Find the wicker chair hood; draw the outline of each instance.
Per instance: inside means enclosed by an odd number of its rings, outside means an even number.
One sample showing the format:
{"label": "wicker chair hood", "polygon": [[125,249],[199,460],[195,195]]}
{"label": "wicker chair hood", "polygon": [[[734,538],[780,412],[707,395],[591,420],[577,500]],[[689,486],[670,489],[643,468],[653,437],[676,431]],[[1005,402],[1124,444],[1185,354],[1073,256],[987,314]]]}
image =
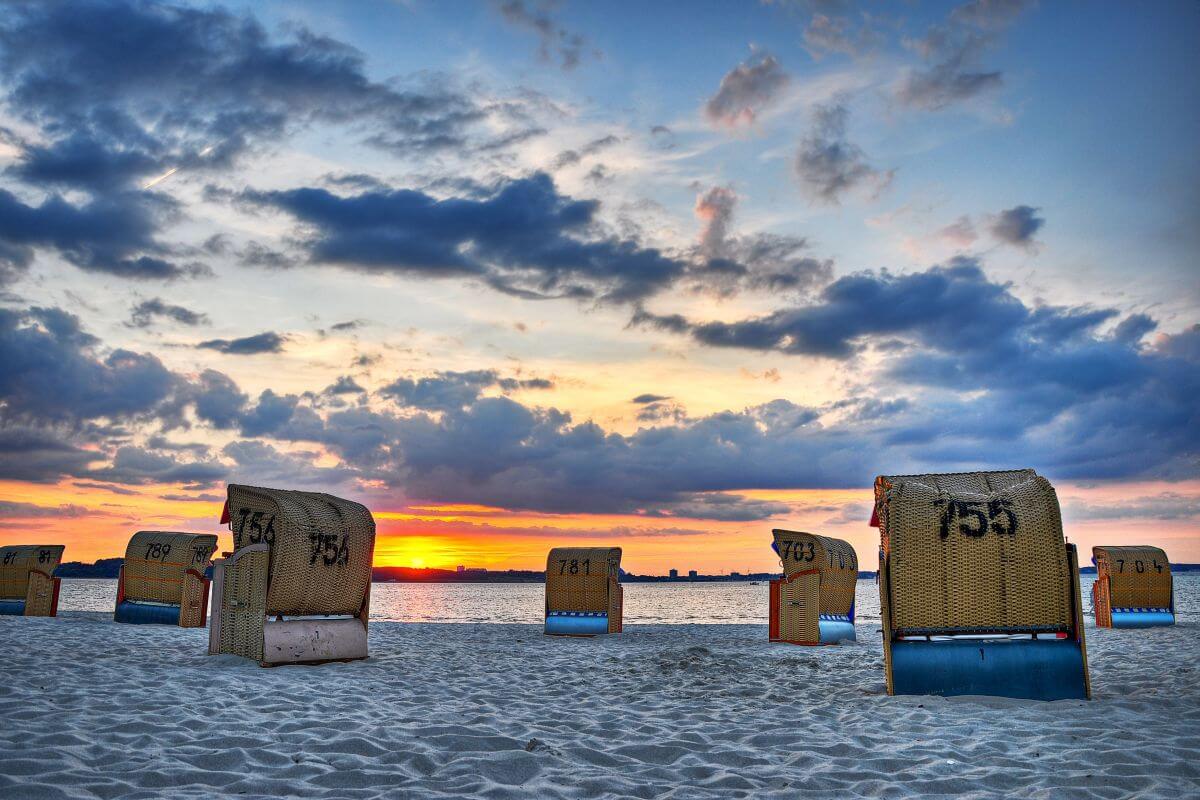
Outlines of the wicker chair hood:
{"label": "wicker chair hood", "polygon": [[1096,563],[1098,580],[1109,578],[1109,601],[1112,608],[1168,608],[1172,602],[1172,577],[1168,557],[1162,549],[1150,546],[1095,546],[1093,550],[1093,557]]}
{"label": "wicker chair hood", "polygon": [[790,578],[801,572],[817,569],[820,575],[819,614],[848,615],[854,602],[858,575],[857,556],[852,546],[844,540],[814,534],[776,529],[773,532],[775,548],[781,560],[785,576]]}
{"label": "wicker chair hood", "polygon": [[914,476],[880,476],[875,486],[883,549],[889,557],[892,627],[895,633],[999,631],[1068,631],[1072,629],[1073,576],[1066,551],[1058,500],[1050,483],[1029,469],[1001,472]]}
{"label": "wicker chair hood", "polygon": [[609,610],[609,582],[618,580],[622,550],[617,547],[570,547],[552,549],[548,556],[546,572],[546,611],[587,611],[600,612]]}
{"label": "wicker chair hood", "polygon": [[301,616],[328,615],[354,615],[360,612],[370,584],[376,525],[368,509],[361,504],[321,493],[261,488],[231,484],[228,488],[228,508],[235,549],[263,541],[270,547],[267,605],[267,614]]}
{"label": "wicker chair hood", "polygon": [[127,600],[158,602],[177,605],[182,602],[183,578],[189,569],[203,574],[218,546],[218,537],[213,534],[149,531],[141,531],[134,534],[127,546],[124,564],[124,595]]}
{"label": "wicker chair hood", "polygon": [[10,545],[0,547],[0,599],[25,599],[28,590],[30,571],[37,570],[51,576],[60,563],[65,551],[65,545]]}

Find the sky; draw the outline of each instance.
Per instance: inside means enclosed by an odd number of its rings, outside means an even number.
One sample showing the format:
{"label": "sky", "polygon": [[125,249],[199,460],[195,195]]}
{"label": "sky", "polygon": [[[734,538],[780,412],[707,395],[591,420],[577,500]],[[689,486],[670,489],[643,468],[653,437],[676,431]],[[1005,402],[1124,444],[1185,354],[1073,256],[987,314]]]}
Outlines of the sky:
{"label": "sky", "polygon": [[1032,467],[1056,485],[1071,542],[1161,545],[1174,562],[1200,560],[1200,4],[988,1],[855,4],[841,0],[658,3],[408,2],[199,4],[9,2],[0,16],[0,543],[64,542],[69,561],[119,556],[137,529],[217,532],[226,482],[323,491],[366,502],[378,522],[377,565],[540,569],[552,545],[620,544],[627,571],[773,571],[772,527],[848,538],[870,569],[879,536],[868,524],[875,475]]}

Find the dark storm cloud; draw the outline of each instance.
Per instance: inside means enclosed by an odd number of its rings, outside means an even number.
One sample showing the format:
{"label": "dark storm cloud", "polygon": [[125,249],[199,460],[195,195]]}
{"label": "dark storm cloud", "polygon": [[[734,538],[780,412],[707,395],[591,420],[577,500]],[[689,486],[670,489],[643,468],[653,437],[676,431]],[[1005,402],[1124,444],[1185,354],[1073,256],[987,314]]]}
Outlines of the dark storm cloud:
{"label": "dark storm cloud", "polygon": [[311,262],[334,264],[365,271],[436,277],[474,277],[499,290],[529,298],[554,297],[594,298],[617,302],[640,299],[668,285],[686,270],[687,264],[637,242],[595,234],[598,201],[573,199],[559,193],[548,175],[542,174],[503,183],[485,198],[437,198],[416,190],[371,191],[343,197],[318,188],[243,193],[242,200],[283,210],[297,218],[312,233],[304,244]]}
{"label": "dark storm cloud", "polygon": [[215,350],[222,353],[234,355],[252,355],[266,353],[277,353],[282,351],[288,337],[275,332],[265,332],[255,335],[233,339],[213,339],[200,342],[195,347]]}
{"label": "dark storm cloud", "polygon": [[1030,3],[1019,0],[975,0],[953,10],[945,24],[932,26],[923,38],[905,41],[908,47],[920,55],[927,65],[923,68],[910,70],[898,86],[896,96],[904,105],[930,111],[936,111],[995,89],[1003,84],[1002,71],[980,68],[981,56],[996,43],[999,32],[1012,23]]}
{"label": "dark storm cloud", "polygon": [[182,265],[169,259],[169,250],[154,238],[159,226],[175,214],[174,203],[154,194],[116,193],[76,205],[54,193],[36,205],[29,205],[7,190],[0,189],[0,264],[5,265],[10,279],[22,274],[31,264],[36,248],[53,250],[80,269],[134,279],[169,279],[205,273],[203,269],[193,265]]}
{"label": "dark storm cloud", "polygon": [[511,25],[533,31],[540,39],[538,55],[543,62],[558,61],[560,68],[569,71],[575,69],[587,54],[599,57],[599,51],[589,47],[587,40],[583,35],[570,31],[557,22],[550,14],[553,4],[545,2],[537,4],[527,3],[522,0],[505,0],[497,4],[501,15]]}
{"label": "dark storm cloud", "polygon": [[644,393],[637,396],[630,401],[635,404],[650,404],[671,399],[669,396],[660,395],[648,393]]}
{"label": "dark storm cloud", "polygon": [[1020,247],[1031,247],[1034,243],[1034,236],[1045,225],[1045,220],[1037,215],[1038,209],[1023,204],[1000,212],[989,224],[989,231],[998,241]]}
{"label": "dark storm cloud", "polygon": [[29,152],[18,169],[22,174],[80,186],[102,187],[171,167],[200,168],[227,164],[256,140],[278,139],[296,126],[312,121],[341,123],[360,120],[377,127],[380,145],[418,150],[462,145],[465,127],[487,115],[472,99],[434,80],[411,88],[369,80],[361,52],[345,44],[295,25],[287,36],[273,39],[254,18],[215,8],[204,9],[116,0],[109,2],[59,3],[19,3],[10,8],[0,29],[1,69],[11,106],[52,133],[64,132],[48,147]]}
{"label": "dark storm cloud", "polygon": [[803,190],[814,199],[827,204],[838,204],[843,195],[861,187],[868,188],[872,197],[882,191],[892,181],[893,171],[882,171],[872,167],[862,149],[847,139],[847,124],[849,113],[845,105],[836,103],[814,107],[810,131],[803,140],[795,157],[794,168]]}
{"label": "dark storm cloud", "polygon": [[118,484],[133,485],[158,484],[177,484],[195,488],[209,488],[228,475],[228,467],[216,461],[183,462],[168,454],[158,453],[136,446],[125,446],[117,449],[109,466],[91,470],[89,477]]}
{"label": "dark storm cloud", "polygon": [[69,423],[101,418],[122,419],[146,414],[160,407],[177,389],[180,380],[154,356],[121,349],[102,354],[97,348],[98,340],[81,329],[79,319],[70,313],[55,308],[31,308],[23,313],[0,308],[0,362],[5,366],[0,372],[0,408],[4,420],[23,419]]}
{"label": "dark storm cloud", "polygon": [[128,325],[139,328],[147,328],[153,325],[157,319],[164,318],[172,320],[180,324],[190,326],[209,325],[209,319],[206,314],[193,311],[184,307],[167,303],[159,298],[152,298],[141,302],[133,307]]}
{"label": "dark storm cloud", "polygon": [[769,54],[761,54],[737,66],[723,77],[717,91],[704,105],[705,116],[714,124],[732,128],[753,124],[760,113],[774,102],[790,80],[775,58]]}
{"label": "dark storm cloud", "polygon": [[[369,79],[362,54],[348,45],[298,26],[272,38],[253,17],[224,10],[119,0],[72,3],[14,2],[0,16],[0,91],[9,108],[38,131],[36,137],[5,136],[20,153],[6,173],[38,191],[37,203],[0,189],[0,282],[11,282],[25,273],[37,249],[52,251],[82,269],[131,278],[161,279],[208,273],[203,265],[179,262],[173,250],[155,237],[179,212],[165,196],[143,191],[140,185],[169,174],[226,170],[251,149],[274,147],[293,132],[315,123],[350,125],[372,145],[401,154],[481,146],[527,126],[513,109],[518,103],[482,99],[430,74],[406,82]],[[245,253],[244,260],[262,262],[275,255],[288,265],[286,255],[266,251]],[[485,119],[500,120],[502,133],[473,133]],[[88,199],[63,194],[77,189]]]}

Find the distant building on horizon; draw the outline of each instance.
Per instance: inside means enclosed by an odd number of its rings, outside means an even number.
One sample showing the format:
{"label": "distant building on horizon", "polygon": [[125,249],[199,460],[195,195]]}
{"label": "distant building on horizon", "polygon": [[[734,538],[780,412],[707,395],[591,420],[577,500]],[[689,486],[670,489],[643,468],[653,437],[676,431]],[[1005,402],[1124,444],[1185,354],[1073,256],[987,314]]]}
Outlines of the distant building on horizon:
{"label": "distant building on horizon", "polygon": [[675,580],[679,578],[678,569],[673,568],[669,570],[669,579]]}
{"label": "distant building on horizon", "polygon": [[458,565],[456,569],[457,573],[463,573],[467,570],[466,569],[464,565]]}
{"label": "distant building on horizon", "polygon": [[693,579],[697,578],[698,574],[697,570],[692,569],[694,570],[689,570],[688,575],[688,579]]}

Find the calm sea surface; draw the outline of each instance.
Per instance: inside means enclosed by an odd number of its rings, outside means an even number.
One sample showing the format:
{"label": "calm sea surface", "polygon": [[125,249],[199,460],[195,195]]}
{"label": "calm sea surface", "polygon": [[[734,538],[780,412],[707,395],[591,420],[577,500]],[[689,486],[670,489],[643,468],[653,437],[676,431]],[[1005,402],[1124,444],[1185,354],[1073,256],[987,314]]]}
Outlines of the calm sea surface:
{"label": "calm sea surface", "polygon": [[[543,584],[421,584],[375,583],[372,588],[371,619],[411,622],[457,622],[540,623],[543,619]],[[662,584],[624,583],[625,624],[722,624],[767,623],[768,585],[745,582],[713,583],[682,583]],[[63,579],[60,611],[113,611],[117,580],[84,579]],[[1200,619],[1200,574],[1188,573],[1175,576],[1176,604],[1180,619]],[[874,580],[859,580],[857,592],[857,617],[864,622],[879,621],[879,592]],[[1090,591],[1094,575],[1082,575],[1083,608],[1090,609]]]}

